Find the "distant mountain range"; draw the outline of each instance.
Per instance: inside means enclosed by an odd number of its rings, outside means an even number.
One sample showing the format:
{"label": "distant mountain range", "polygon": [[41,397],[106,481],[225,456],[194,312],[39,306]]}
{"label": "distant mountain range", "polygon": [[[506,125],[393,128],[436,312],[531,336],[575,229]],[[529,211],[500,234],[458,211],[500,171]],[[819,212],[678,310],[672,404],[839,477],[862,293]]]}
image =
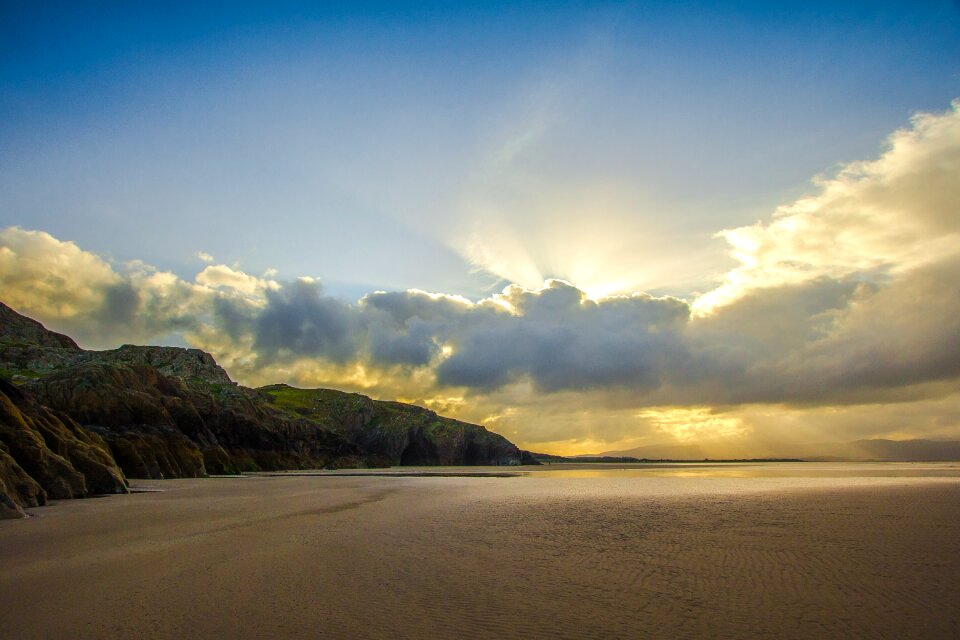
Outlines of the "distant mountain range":
{"label": "distant mountain range", "polygon": [[[818,443],[787,447],[777,452],[774,457],[781,458],[798,458],[811,461],[960,461],[960,441],[941,441],[922,439],[901,440],[879,439],[866,439],[846,442]],[[707,454],[704,449],[696,445],[654,445],[624,450],[603,452],[595,455],[617,457],[627,456],[642,459],[700,460],[721,457]]]}

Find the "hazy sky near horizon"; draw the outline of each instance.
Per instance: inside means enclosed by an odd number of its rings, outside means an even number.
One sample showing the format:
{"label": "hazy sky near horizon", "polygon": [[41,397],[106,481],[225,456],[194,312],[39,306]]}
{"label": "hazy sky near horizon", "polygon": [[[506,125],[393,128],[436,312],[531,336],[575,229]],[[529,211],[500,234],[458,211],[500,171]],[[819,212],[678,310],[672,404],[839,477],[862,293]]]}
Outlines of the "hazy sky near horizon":
{"label": "hazy sky near horizon", "polygon": [[95,348],[129,341],[192,345],[211,350],[240,381],[330,385],[415,401],[493,427],[526,446],[564,451],[600,450],[662,442],[699,443],[721,452],[774,450],[779,443],[875,436],[960,437],[959,365],[960,135],[960,6],[955,2],[739,3],[174,3],[148,7],[106,2],[0,6],[0,299]]}

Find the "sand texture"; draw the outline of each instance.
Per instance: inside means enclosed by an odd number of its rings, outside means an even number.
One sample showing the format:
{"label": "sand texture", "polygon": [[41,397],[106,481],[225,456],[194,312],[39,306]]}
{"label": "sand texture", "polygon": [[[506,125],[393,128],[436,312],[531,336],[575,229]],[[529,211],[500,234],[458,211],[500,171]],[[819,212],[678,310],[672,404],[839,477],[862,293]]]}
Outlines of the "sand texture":
{"label": "sand texture", "polygon": [[0,637],[13,639],[168,638],[959,638],[960,626],[960,481],[956,478],[552,478],[536,477],[273,477],[195,479],[149,483],[165,491],[69,502],[30,511],[39,517],[0,523]]}

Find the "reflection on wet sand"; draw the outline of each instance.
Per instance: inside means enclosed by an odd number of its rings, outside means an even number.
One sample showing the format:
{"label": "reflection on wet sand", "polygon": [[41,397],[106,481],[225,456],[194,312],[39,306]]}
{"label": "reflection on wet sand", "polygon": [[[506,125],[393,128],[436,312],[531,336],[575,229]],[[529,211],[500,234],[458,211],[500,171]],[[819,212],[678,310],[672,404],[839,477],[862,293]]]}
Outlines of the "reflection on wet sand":
{"label": "reflection on wet sand", "polygon": [[789,462],[762,463],[739,462],[697,463],[645,463],[629,465],[552,465],[544,469],[528,472],[534,476],[565,478],[632,478],[655,477],[693,478],[833,478],[960,477],[960,463],[954,462],[926,463],[823,463]]}
{"label": "reflection on wet sand", "polygon": [[145,482],[164,491],[66,502],[33,511],[30,519],[0,522],[0,621],[0,639],[185,637],[386,639],[781,638],[955,638],[960,630],[960,483],[956,465],[684,465],[618,469],[572,468],[523,469],[521,477],[464,477],[300,475]]}

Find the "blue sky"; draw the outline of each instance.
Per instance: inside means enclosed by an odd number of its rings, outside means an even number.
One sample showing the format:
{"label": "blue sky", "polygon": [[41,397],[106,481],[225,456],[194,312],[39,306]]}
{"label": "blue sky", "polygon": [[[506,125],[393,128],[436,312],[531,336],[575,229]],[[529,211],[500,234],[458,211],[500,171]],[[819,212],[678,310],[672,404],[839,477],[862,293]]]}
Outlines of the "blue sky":
{"label": "blue sky", "polygon": [[[656,272],[657,246],[702,257],[698,270],[672,278],[657,272],[632,284],[679,293],[696,289],[725,266],[712,233],[767,216],[774,206],[809,189],[810,176],[876,152],[884,136],[917,111],[943,109],[960,93],[960,12],[953,3],[640,3],[412,3],[160,4],[134,7],[120,3],[4,6],[0,75],[0,196],[4,223],[45,230],[121,260],[138,258],[189,276],[198,250],[256,273],[276,267],[284,278],[313,275],[350,298],[372,288],[417,287],[479,296],[501,278],[474,272],[464,256],[469,233],[483,233],[486,217],[503,218],[495,232],[523,246],[542,275],[568,278],[560,257],[536,246],[541,230],[587,216],[626,235],[644,236],[636,250],[652,254],[650,265],[624,265]],[[567,190],[555,196],[566,201],[588,200],[598,191],[605,193],[602,212],[583,204],[560,212],[542,185],[561,183]]]}
{"label": "blue sky", "polygon": [[581,452],[696,441],[708,455],[776,454],[790,441],[822,442],[847,437],[960,437],[960,291],[956,282],[960,253],[960,6],[957,2],[559,3],[5,3],[0,11],[0,299],[95,348],[128,342],[186,344],[209,350],[241,382],[331,386],[411,401],[490,426],[537,451]]}

